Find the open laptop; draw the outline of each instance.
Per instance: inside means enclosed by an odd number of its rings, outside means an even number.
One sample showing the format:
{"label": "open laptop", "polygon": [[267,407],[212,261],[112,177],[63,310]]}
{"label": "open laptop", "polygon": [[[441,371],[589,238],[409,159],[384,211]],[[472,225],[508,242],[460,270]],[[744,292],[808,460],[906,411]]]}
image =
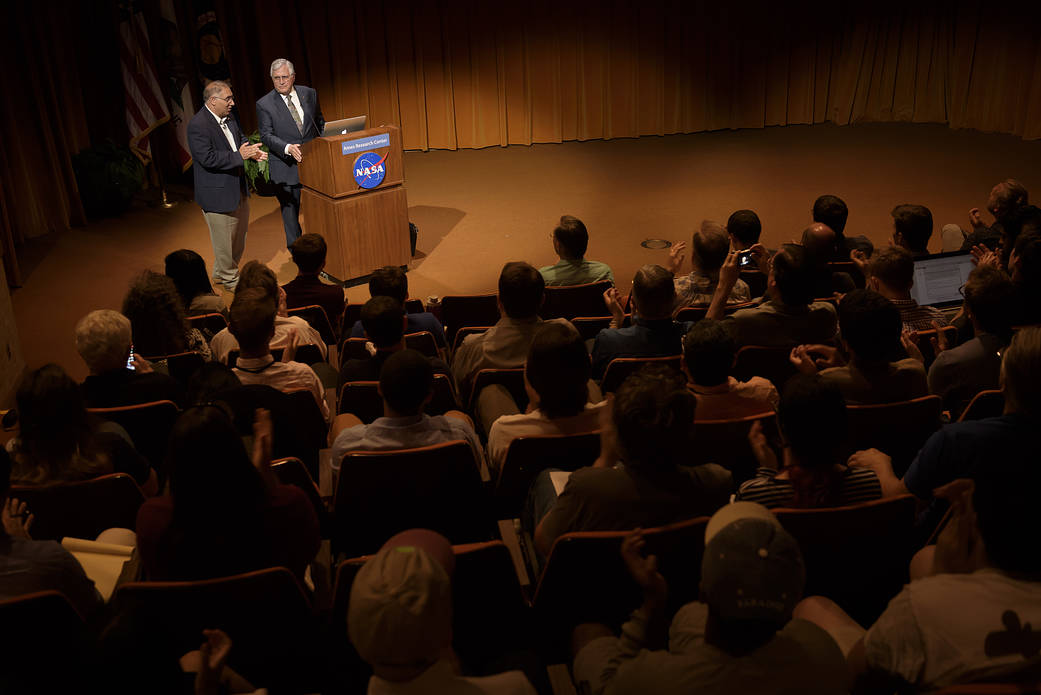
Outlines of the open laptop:
{"label": "open laptop", "polygon": [[920,305],[927,305],[939,308],[950,307],[960,304],[964,299],[959,289],[964,285],[975,265],[969,252],[957,252],[941,253],[915,259],[914,266],[914,284],[911,290],[912,298]]}
{"label": "open laptop", "polygon": [[322,135],[323,137],[347,134],[360,131],[366,129],[367,115],[362,115],[338,120],[326,123]]}

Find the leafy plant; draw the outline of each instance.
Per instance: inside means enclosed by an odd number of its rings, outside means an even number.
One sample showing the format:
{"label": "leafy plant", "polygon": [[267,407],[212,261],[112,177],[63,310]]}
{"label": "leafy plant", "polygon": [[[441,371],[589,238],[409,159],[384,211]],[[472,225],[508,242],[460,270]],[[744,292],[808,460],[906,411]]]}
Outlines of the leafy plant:
{"label": "leafy plant", "polygon": [[[270,183],[269,164],[267,160],[262,161],[248,160],[244,160],[244,168],[248,183],[251,189],[263,195],[271,195],[265,189],[264,184]],[[260,137],[258,132],[255,131],[247,137],[250,144],[255,144],[260,142]],[[263,144],[261,148],[265,153],[269,153],[269,148]],[[257,180],[259,176],[263,183],[258,185]]]}
{"label": "leafy plant", "polygon": [[127,146],[109,140],[99,145],[84,150],[72,156],[72,164],[80,196],[85,212],[92,218],[120,215],[128,209],[133,197],[143,186],[145,170],[141,162]]}

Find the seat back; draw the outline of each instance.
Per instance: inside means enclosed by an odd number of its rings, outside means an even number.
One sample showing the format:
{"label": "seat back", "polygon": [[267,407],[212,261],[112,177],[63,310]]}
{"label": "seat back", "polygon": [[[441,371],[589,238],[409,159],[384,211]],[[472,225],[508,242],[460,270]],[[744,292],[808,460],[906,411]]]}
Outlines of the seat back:
{"label": "seat back", "polygon": [[442,323],[444,327],[447,341],[450,345],[454,345],[455,336],[460,328],[468,326],[493,326],[499,319],[498,302],[497,293],[474,295],[447,295],[442,298]]}
{"label": "seat back", "polygon": [[[613,317],[611,316],[587,316],[585,317],[576,317],[570,320],[582,337],[586,341],[595,339],[597,335],[601,330],[609,328]],[[631,314],[625,314],[621,328],[629,326],[631,322]]]}
{"label": "seat back", "polygon": [[[345,338],[350,336],[355,323],[360,320],[360,313],[365,303],[347,303],[345,306],[342,322],[341,336]],[[405,305],[405,309],[406,313],[421,313],[426,310],[421,300],[411,298],[406,300]]]}
{"label": "seat back", "polygon": [[577,285],[546,287],[543,304],[539,312],[540,317],[547,320],[555,318],[571,319],[580,316],[593,316],[603,313],[605,306],[603,296],[606,291],[612,287],[612,283],[608,281]]}
{"label": "seat back", "polygon": [[675,321],[684,322],[688,321],[695,322],[699,321],[705,317],[708,309],[708,305],[693,305],[683,307],[676,312],[674,316]]}
{"label": "seat back", "polygon": [[[476,670],[514,647],[526,648],[529,644],[528,607],[521,590],[509,551],[501,540],[479,543],[454,545],[455,569],[452,579],[453,647],[463,664],[470,670]],[[337,567],[332,621],[334,625],[345,625],[350,592],[358,572],[371,555],[346,560]]]}
{"label": "seat back", "polygon": [[217,313],[209,313],[195,316],[188,316],[187,319],[190,327],[197,329],[202,333],[207,340],[211,340],[213,336],[229,326],[223,314]]}
{"label": "seat back", "polygon": [[[628,572],[620,554],[620,546],[628,531],[575,532],[562,535],[555,541],[538,583],[533,604],[543,634],[569,638],[571,627],[580,622],[600,622],[617,628],[641,602],[643,594]],[[645,530],[646,555],[657,555],[659,570],[667,581],[669,589],[669,615],[685,603],[697,599],[707,517],[693,519]]]}
{"label": "seat back", "polygon": [[144,495],[132,477],[124,473],[114,473],[89,480],[40,486],[12,486],[10,496],[26,503],[35,518],[31,533],[35,540],[60,540],[66,536],[92,540],[106,529],[116,527],[135,529],[138,509],[144,503]]}
{"label": "seat back", "polygon": [[357,338],[351,337],[343,340],[340,346],[339,352],[340,368],[349,359],[366,359],[371,356],[365,346],[369,339],[366,338]]}
{"label": "seat back", "polygon": [[982,391],[975,395],[958,418],[958,422],[983,419],[1002,415],[1004,411],[1005,400],[1003,391],[999,389]]}
{"label": "seat back", "polygon": [[322,538],[328,538],[331,531],[329,524],[329,514],[316,484],[316,480],[308,471],[300,459],[290,457],[272,461],[271,468],[280,483],[297,487],[306,495],[314,508],[321,527]]}
{"label": "seat back", "polygon": [[902,476],[929,436],[941,426],[942,403],[939,396],[931,395],[907,401],[885,404],[847,405],[849,442],[851,451],[876,448],[891,456],[894,471],[898,477]]}
{"label": "seat back", "polygon": [[778,391],[782,390],[784,384],[796,371],[790,360],[791,346],[781,347],[773,347],[748,345],[738,349],[731,375],[740,381],[746,381],[756,375],[767,379],[772,382]]}
{"label": "seat back", "polygon": [[454,355],[468,336],[480,334],[485,332],[491,328],[491,326],[465,326],[456,331],[453,339],[449,341],[452,347],[452,354]]}
{"label": "seat back", "polygon": [[176,404],[168,400],[109,408],[92,408],[87,411],[104,419],[117,423],[127,431],[138,453],[145,457],[161,475],[164,471],[164,459],[171,431],[180,413]]}
{"label": "seat back", "polygon": [[608,364],[601,382],[601,388],[604,393],[615,392],[627,378],[645,365],[650,364],[659,364],[666,365],[680,371],[681,367],[682,355],[672,355],[657,357],[631,357],[615,358]]}
{"label": "seat back", "polygon": [[253,683],[261,682],[274,691],[305,692],[316,689],[315,680],[318,674],[319,653],[315,644],[316,626],[308,599],[294,576],[286,568],[270,568],[228,577],[197,581],[171,582],[130,582],[118,587],[112,599],[112,607],[116,620],[143,630],[142,640],[149,640],[147,633],[159,633],[181,649],[178,654],[198,648],[204,629],[221,629],[230,637],[235,647],[229,656],[228,665]]}
{"label": "seat back", "polygon": [[[923,356],[926,370],[930,367],[935,360],[936,355],[930,339],[937,337],[938,331],[935,329],[916,331],[917,337],[917,345]],[[958,330],[954,325],[945,326],[940,329],[946,337],[948,345],[952,347],[957,345]]]}
{"label": "seat back", "polygon": [[865,278],[858,265],[852,261],[833,261],[828,263],[828,267],[832,273],[842,272],[848,274],[853,281],[856,288],[863,289],[866,283]]}
{"label": "seat back", "polygon": [[324,343],[328,346],[337,345],[337,332],[332,322],[332,318],[327,315],[324,308],[318,305],[309,305],[286,310],[289,316],[298,316],[303,319],[314,329],[319,333]]}
{"label": "seat back", "polygon": [[348,452],[342,460],[334,502],[333,550],[353,556],[376,552],[387,539],[396,533],[411,528],[428,528],[441,533],[455,543],[470,542],[490,539],[492,528],[478,467],[469,443],[460,440],[411,449],[370,452]]}
{"label": "seat back", "polygon": [[50,590],[32,593],[0,601],[0,646],[3,667],[0,671],[0,693],[42,693],[71,692],[82,689],[84,682],[92,682],[89,673],[94,661],[90,636],[83,620],[65,596],[57,591]]}
{"label": "seat back", "polygon": [[510,443],[495,486],[496,510],[498,518],[519,518],[530,487],[540,472],[550,468],[573,471],[593,464],[600,454],[600,432],[563,435],[546,435],[519,437]]}
{"label": "seat back", "polygon": [[493,384],[500,384],[508,390],[516,403],[520,412],[525,412],[528,404],[528,396],[524,384],[524,367],[511,369],[481,369],[475,375],[472,381],[470,392],[466,400],[468,412],[473,412],[479,395],[482,389]]}
{"label": "seat back", "polygon": [[748,439],[748,434],[754,422],[761,422],[766,439],[772,443],[780,439],[776,416],[772,411],[739,418],[720,420],[695,420],[692,433],[693,443],[690,449],[691,455],[687,465],[715,463],[726,468],[732,473],[735,486],[753,477],[759,465]]}
{"label": "seat back", "polygon": [[415,350],[429,357],[438,357],[439,355],[436,340],[431,332],[427,331],[419,331],[419,332],[407,334],[404,336],[406,348]]}
{"label": "seat back", "polygon": [[799,543],[805,563],[807,581],[804,595],[823,595],[835,601],[861,624],[870,625],[908,580],[908,567],[912,551],[912,529],[915,519],[916,499],[910,494],[897,497],[835,508],[774,510],[779,521]]}
{"label": "seat back", "polygon": [[198,369],[204,365],[205,361],[199,353],[192,351],[157,357],[146,357],[147,360],[153,363],[165,359],[169,375],[187,389],[188,382]]}
{"label": "seat back", "polygon": [[[383,401],[378,391],[379,381],[355,381],[345,383],[338,394],[337,413],[353,413],[367,425],[384,414]],[[440,415],[459,408],[458,400],[450,379],[446,374],[435,374],[433,388],[434,393],[430,403],[425,407],[425,412],[431,415]]]}

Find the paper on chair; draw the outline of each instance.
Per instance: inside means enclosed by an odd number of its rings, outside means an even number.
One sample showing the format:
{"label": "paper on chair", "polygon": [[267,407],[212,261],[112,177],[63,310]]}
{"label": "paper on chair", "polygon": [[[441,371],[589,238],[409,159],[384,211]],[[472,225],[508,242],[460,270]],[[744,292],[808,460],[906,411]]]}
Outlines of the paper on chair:
{"label": "paper on chair", "polygon": [[572,473],[568,471],[550,471],[550,479],[554,486],[555,491],[558,497],[560,495]]}
{"label": "paper on chair", "polygon": [[130,559],[134,549],[133,547],[67,537],[62,540],[62,545],[77,559],[87,576],[92,580],[105,601],[109,600],[126,561]]}

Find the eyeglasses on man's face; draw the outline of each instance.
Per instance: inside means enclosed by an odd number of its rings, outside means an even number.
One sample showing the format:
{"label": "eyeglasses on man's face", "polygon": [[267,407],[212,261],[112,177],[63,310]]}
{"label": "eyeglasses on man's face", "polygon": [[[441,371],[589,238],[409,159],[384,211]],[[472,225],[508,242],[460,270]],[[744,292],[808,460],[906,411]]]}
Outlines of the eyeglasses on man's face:
{"label": "eyeglasses on man's face", "polygon": [[291,74],[283,76],[279,75],[272,76],[272,79],[276,82],[284,82],[288,81],[292,79],[294,75]]}
{"label": "eyeglasses on man's face", "polygon": [[228,104],[232,103],[234,99],[233,95],[229,95],[225,97],[222,97],[216,96],[210,97],[213,99],[221,100]]}

